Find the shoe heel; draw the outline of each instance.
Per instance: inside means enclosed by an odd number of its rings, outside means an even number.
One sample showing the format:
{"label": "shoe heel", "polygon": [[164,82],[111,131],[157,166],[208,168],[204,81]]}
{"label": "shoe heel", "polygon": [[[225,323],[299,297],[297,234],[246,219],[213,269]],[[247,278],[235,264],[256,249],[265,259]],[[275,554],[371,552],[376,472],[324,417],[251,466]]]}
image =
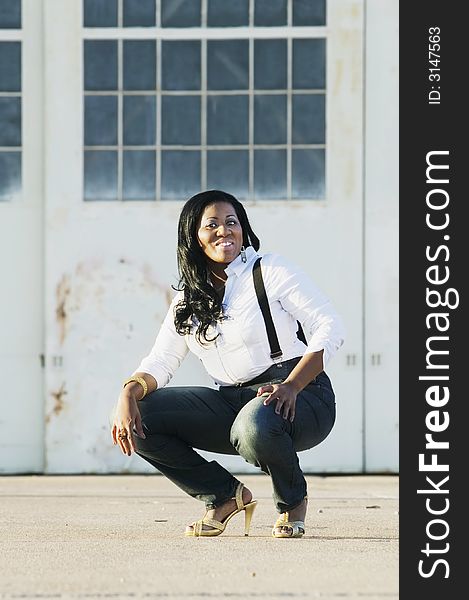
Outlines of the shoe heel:
{"label": "shoe heel", "polygon": [[257,504],[256,500],[247,505],[246,506],[244,510],[245,514],[245,536],[248,536],[251,522],[252,516],[257,505]]}

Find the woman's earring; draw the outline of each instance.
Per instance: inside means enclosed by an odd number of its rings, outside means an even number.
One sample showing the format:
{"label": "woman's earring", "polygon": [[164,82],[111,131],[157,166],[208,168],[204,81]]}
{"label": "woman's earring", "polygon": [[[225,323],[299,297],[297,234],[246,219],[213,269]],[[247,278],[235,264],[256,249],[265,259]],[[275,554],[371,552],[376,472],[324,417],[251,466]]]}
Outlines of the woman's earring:
{"label": "woman's earring", "polygon": [[241,248],[240,252],[241,256],[241,259],[243,263],[246,263],[247,261],[246,253],[244,245]]}

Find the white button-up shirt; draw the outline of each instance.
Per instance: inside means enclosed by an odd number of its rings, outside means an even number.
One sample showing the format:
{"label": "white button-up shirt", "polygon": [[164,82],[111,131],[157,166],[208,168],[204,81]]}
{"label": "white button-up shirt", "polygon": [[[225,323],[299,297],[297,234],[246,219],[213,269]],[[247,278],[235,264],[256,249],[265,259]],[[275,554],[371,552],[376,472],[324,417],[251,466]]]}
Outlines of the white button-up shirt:
{"label": "white button-up shirt", "polygon": [[[176,332],[173,313],[174,306],[183,298],[183,292],[178,292],[174,298],[150,352],[141,362],[135,372],[150,373],[156,380],[159,388],[165,387],[190,349],[201,361],[216,385],[232,385],[248,381],[259,375],[273,364],[265,326],[255,291],[252,271],[255,260],[260,255],[250,246],[246,251],[247,262],[243,263],[239,255],[225,270],[227,277],[223,302],[224,318],[208,330],[208,337],[212,337],[215,332],[219,334],[215,341],[202,345],[196,340],[194,327],[192,334],[181,336]],[[262,255],[261,266],[267,296],[280,347],[283,352],[282,361],[323,350],[324,367],[342,344],[344,337],[342,321],[328,299],[303,271],[278,254]],[[301,324],[308,342],[307,346],[297,338],[298,320]]]}

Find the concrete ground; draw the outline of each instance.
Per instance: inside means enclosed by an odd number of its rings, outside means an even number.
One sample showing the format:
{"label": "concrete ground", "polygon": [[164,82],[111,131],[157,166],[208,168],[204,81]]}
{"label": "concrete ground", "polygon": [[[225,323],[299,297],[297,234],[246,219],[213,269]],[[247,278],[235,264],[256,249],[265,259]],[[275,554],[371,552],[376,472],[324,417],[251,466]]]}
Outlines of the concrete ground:
{"label": "concrete ground", "polygon": [[276,515],[272,502],[270,478],[264,475],[239,475],[259,502],[253,520],[249,537],[243,536],[243,515],[235,516],[222,536],[210,538],[187,538],[182,535],[185,525],[203,514],[203,505],[185,494],[161,475],[55,476],[0,476],[0,598],[164,598],[171,599],[273,598],[368,599],[398,598],[398,476],[308,476],[309,510],[306,522],[307,534],[301,539],[273,539],[269,533]]}

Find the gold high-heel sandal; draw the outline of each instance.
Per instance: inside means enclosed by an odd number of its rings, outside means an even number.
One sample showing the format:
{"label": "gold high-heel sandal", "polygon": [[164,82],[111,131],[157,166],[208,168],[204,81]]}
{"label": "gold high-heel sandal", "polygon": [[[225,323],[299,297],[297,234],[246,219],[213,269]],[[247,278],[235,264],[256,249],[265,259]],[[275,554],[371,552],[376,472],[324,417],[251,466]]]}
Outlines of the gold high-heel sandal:
{"label": "gold high-heel sandal", "polygon": [[[298,521],[289,521],[289,513],[287,512],[281,515],[277,520],[273,527],[272,532],[272,536],[276,538],[298,538],[302,537],[305,533],[305,525],[304,521],[296,520]],[[287,532],[283,531],[276,531],[276,529],[285,528],[285,527],[290,529]],[[303,500],[307,503],[307,497]]]}
{"label": "gold high-heel sandal", "polygon": [[[218,536],[224,531],[228,522],[234,515],[244,511],[245,515],[245,536],[249,535],[250,524],[254,510],[257,504],[257,501],[252,501],[245,505],[242,498],[242,491],[244,487],[244,484],[240,483],[237,488],[235,497],[237,508],[231,513],[221,522],[215,519],[203,517],[192,525],[192,530],[185,531],[186,536],[204,537],[205,536]],[[203,524],[211,527],[214,529],[203,529]]]}

